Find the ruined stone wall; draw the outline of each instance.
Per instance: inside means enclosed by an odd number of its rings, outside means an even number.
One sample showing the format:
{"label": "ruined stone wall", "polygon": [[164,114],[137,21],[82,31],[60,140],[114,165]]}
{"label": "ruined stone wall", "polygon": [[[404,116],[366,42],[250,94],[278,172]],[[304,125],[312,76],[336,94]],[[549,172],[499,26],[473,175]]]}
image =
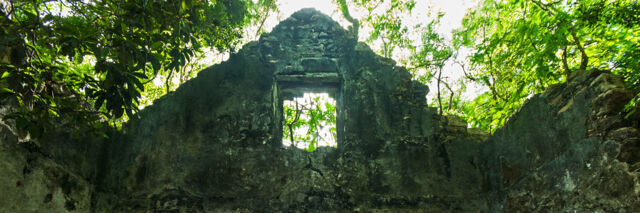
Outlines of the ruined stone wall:
{"label": "ruined stone wall", "polygon": [[[623,119],[619,107],[631,96],[616,77],[601,71],[585,72],[532,98],[492,137],[470,128],[461,118],[440,115],[426,104],[427,87],[411,80],[410,74],[391,60],[378,56],[328,17],[312,9],[305,9],[295,13],[257,41],[247,44],[227,61],[202,71],[199,75],[145,109],[129,122],[122,132],[111,134],[107,141],[96,141],[90,137],[71,139],[66,134],[51,135],[41,143],[19,143],[8,133],[3,131],[0,149],[0,189],[16,195],[0,197],[0,211],[25,211],[132,212],[433,212],[625,211],[636,212],[639,207],[637,172],[629,167],[639,161],[637,118]],[[310,153],[300,149],[282,146],[282,101],[297,89],[330,91],[338,103],[338,148],[322,147]]]}
{"label": "ruined stone wall", "polygon": [[606,72],[592,70],[581,72],[564,84],[554,85],[543,93],[533,97],[499,130],[482,146],[483,171],[488,181],[488,191],[491,196],[491,211],[502,212],[531,211],[556,212],[640,212],[638,170],[633,165],[640,161],[638,149],[640,145],[637,114],[626,119],[621,109],[633,97],[633,93],[625,89],[621,78]]}
{"label": "ruined stone wall", "polygon": [[2,122],[0,129],[0,212],[90,212],[92,208],[92,202],[95,189],[94,180],[98,172],[100,165],[104,162],[101,158],[104,142],[89,135],[74,136],[67,131],[52,132],[44,136],[45,140],[38,142],[21,142],[14,132],[10,130],[11,124]]}
{"label": "ruined stone wall", "polygon": [[[199,211],[245,210],[252,211],[346,211],[374,209],[430,209],[434,211],[454,211],[473,210],[487,206],[481,193],[483,180],[475,156],[479,145],[476,141],[459,138],[445,141],[437,134],[440,122],[433,110],[427,108],[425,98],[427,87],[410,80],[410,74],[391,60],[379,57],[363,44],[357,44],[351,35],[327,16],[312,10],[302,10],[280,24],[271,33],[263,35],[259,42],[250,43],[226,62],[203,71],[200,75],[139,114],[140,119],[131,121],[124,137],[109,148],[109,166],[100,185],[103,189],[97,209],[108,211],[192,210]],[[338,77],[337,87],[339,130],[339,148],[322,147],[311,153],[295,148],[284,148],[281,143],[281,91],[283,87],[277,79],[295,78],[322,80],[328,77]]]}

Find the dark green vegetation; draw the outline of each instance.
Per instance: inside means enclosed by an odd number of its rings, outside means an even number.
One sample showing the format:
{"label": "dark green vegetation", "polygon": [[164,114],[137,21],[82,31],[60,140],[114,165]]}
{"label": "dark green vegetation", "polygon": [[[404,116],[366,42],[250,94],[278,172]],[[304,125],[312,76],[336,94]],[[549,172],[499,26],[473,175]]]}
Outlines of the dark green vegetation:
{"label": "dark green vegetation", "polygon": [[[16,106],[2,118],[15,121],[21,137],[39,138],[43,133],[61,124],[73,129],[99,130],[106,122],[118,126],[136,113],[140,105],[145,105],[178,86],[171,79],[178,78],[178,85],[193,77],[203,67],[196,59],[202,59],[205,51],[211,48],[221,52],[234,52],[248,26],[258,26],[258,33],[272,10],[277,10],[275,1],[226,0],[214,1],[185,0],[179,1],[96,0],[92,1],[69,0],[61,1],[11,1],[2,4],[0,12],[0,104]],[[359,0],[355,1],[335,0],[340,11],[350,23],[354,36],[364,33],[357,29],[368,28],[372,31],[364,36],[370,45],[379,44],[380,55],[393,58],[399,49],[407,49],[411,54],[398,59],[419,82],[426,83],[435,81],[437,86],[431,89],[436,98],[429,104],[439,109],[439,114],[454,114],[462,117],[473,126],[493,132],[533,94],[539,93],[551,85],[564,82],[576,73],[595,68],[609,70],[624,77],[626,86],[636,90],[640,89],[640,2],[631,0],[569,0],[547,1],[528,0],[482,1],[465,16],[462,29],[457,29],[451,42],[435,31],[443,14],[438,12],[423,26],[410,26],[402,20],[403,14],[413,13],[416,0]],[[462,91],[470,81],[486,86],[489,90],[470,101],[462,100]],[[456,63],[464,69],[463,79],[454,81],[442,78],[445,64]],[[368,12],[364,17],[354,19],[349,12],[356,9]],[[625,110],[632,113],[640,96],[636,95]],[[466,58],[458,55],[463,50],[469,50],[472,54]],[[409,37],[410,32],[418,32],[419,38]],[[164,86],[153,85],[153,81],[164,81]]]}
{"label": "dark green vegetation", "polygon": [[[411,13],[416,1],[391,0],[391,5],[381,14],[371,15],[372,11],[379,7],[382,1],[362,0],[352,3],[352,7],[364,9],[370,13],[360,21],[373,29],[367,41],[379,40],[382,45],[380,54],[386,57],[392,57],[395,48],[408,48],[412,54],[404,62],[416,79],[424,83],[436,80],[436,98],[432,103],[441,113],[458,115],[466,119],[472,126],[491,131],[501,127],[509,116],[518,109],[527,98],[542,91],[551,85],[565,82],[576,73],[594,68],[608,70],[624,77],[626,86],[635,90],[640,89],[640,2],[632,0],[561,0],[549,1],[527,0],[481,0],[476,7],[466,13],[461,29],[454,30],[454,41],[447,41],[434,30],[443,14],[439,13],[425,26],[409,26],[403,23],[399,14]],[[451,89],[453,84],[460,83],[462,91],[470,81],[486,86],[489,90],[470,101],[462,101],[460,90]],[[441,78],[443,66],[448,63],[458,64],[462,69],[464,78],[457,82]],[[640,96],[636,95],[625,110],[630,113],[637,107]],[[406,35],[410,31],[420,32],[421,37],[418,43]],[[466,58],[457,55],[462,51],[470,51],[471,55]]]}
{"label": "dark green vegetation", "polygon": [[[136,114],[121,131],[110,132],[110,138],[93,137],[87,134],[71,138],[68,129],[59,128],[39,140],[23,143],[11,130],[11,123],[0,125],[0,206],[0,212],[382,212],[640,212],[640,151],[639,117],[626,119],[620,112],[635,94],[626,88],[621,76],[594,69],[575,73],[567,82],[551,86],[541,94],[534,95],[492,136],[470,127],[460,118],[426,105],[427,86],[413,79],[409,70],[376,53],[366,44],[355,40],[351,31],[347,31],[329,17],[313,9],[304,9],[295,13],[255,41],[246,44],[226,61],[203,70],[198,75]],[[329,93],[336,101],[338,148],[319,147],[313,152],[283,146],[283,102],[308,91]]]}
{"label": "dark green vegetation", "polygon": [[0,72],[2,77],[0,84],[3,105],[10,103],[16,106],[16,110],[3,118],[14,119],[22,137],[28,134],[33,138],[39,138],[44,131],[53,127],[54,123],[62,123],[72,128],[100,128],[102,121],[116,121],[124,115],[132,116],[138,109],[138,104],[145,89],[159,75],[166,76],[167,91],[172,75],[190,75],[185,68],[208,47],[223,51],[234,48],[242,34],[242,28],[259,20],[260,14],[273,8],[272,1],[261,1],[257,3],[250,1],[224,0],[211,2],[195,0],[169,1],[102,0],[90,1],[71,0],[67,1],[38,1],[11,1],[2,4],[0,12]]}
{"label": "dark green vegetation", "polygon": [[[640,89],[640,2],[631,0],[579,0],[557,1],[517,0],[501,1],[487,0],[480,3],[478,7],[466,15],[463,21],[463,28],[455,32],[454,46],[470,48],[473,53],[467,63],[468,78],[489,87],[490,91],[479,96],[473,102],[461,107],[461,114],[476,125],[485,129],[495,129],[503,125],[505,121],[531,94],[540,93],[550,85],[564,82],[579,72],[596,68],[607,70],[624,77],[627,86],[636,90]],[[637,96],[627,109],[633,109],[639,97]]]}

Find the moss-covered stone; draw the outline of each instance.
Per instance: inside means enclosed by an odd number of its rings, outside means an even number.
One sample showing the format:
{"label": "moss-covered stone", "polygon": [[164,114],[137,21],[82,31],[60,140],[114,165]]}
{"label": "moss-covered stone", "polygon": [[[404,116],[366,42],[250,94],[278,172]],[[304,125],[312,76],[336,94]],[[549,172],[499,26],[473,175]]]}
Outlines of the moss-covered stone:
{"label": "moss-covered stone", "polygon": [[[312,9],[303,9],[282,22],[258,41],[249,43],[227,61],[202,71],[199,75],[145,109],[127,124],[122,132],[114,133],[107,141],[97,141],[88,136],[83,139],[71,139],[63,133],[52,135],[41,143],[19,143],[6,128],[0,129],[0,191],[0,211],[15,212],[352,212],[526,212],[534,211],[566,212],[638,212],[640,207],[637,172],[633,168],[640,161],[637,122],[615,113],[630,96],[614,75],[595,70],[574,75],[568,83],[553,86],[543,94],[535,95],[492,136],[475,129],[467,129],[465,121],[453,116],[440,117],[426,102],[428,87],[412,80],[406,69],[395,65],[393,60],[377,56],[365,43],[359,43],[329,17]],[[322,147],[312,152],[282,146],[281,102],[285,93],[305,86],[331,91],[338,104],[338,148]]]}

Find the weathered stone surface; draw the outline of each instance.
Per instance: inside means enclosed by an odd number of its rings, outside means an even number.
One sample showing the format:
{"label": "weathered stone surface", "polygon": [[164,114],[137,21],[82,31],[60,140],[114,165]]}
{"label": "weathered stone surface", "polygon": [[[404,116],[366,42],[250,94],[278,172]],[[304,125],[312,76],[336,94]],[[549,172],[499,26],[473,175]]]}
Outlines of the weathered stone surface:
{"label": "weathered stone surface", "polygon": [[[103,211],[244,211],[339,211],[428,208],[437,211],[473,210],[487,207],[481,192],[483,183],[476,156],[479,144],[461,138],[442,143],[435,134],[438,128],[437,116],[425,106],[428,87],[411,81],[408,71],[377,56],[369,48],[355,49],[356,44],[339,25],[324,15],[312,10],[302,10],[280,24],[271,33],[263,35],[259,42],[249,44],[226,62],[203,71],[197,78],[188,82],[172,94],[162,98],[139,114],[142,119],[131,121],[123,138],[111,144],[107,172],[102,182],[96,209]],[[305,81],[309,79],[327,83],[337,83],[340,135],[338,148],[320,148],[312,153],[292,148],[283,148],[281,142],[280,83],[297,81],[304,85],[319,86]],[[334,75],[340,78],[337,82],[326,77]]]}
{"label": "weathered stone surface", "polygon": [[[146,108],[127,124],[122,132],[111,134],[107,141],[97,141],[88,136],[75,139],[64,133],[51,134],[41,143],[20,143],[5,129],[0,129],[0,191],[0,212],[356,212],[640,212],[638,172],[640,168],[640,147],[637,117],[625,119],[618,109],[631,97],[618,77],[596,70],[574,72],[567,83],[552,86],[542,94],[535,95],[492,136],[476,129],[467,129],[466,121],[454,116],[440,116],[425,104],[428,87],[412,80],[409,72],[390,59],[379,57],[365,43],[357,43],[351,35],[328,17],[312,9],[306,9],[295,13],[257,41],[250,43],[224,63],[208,68],[173,92]],[[338,148],[322,147],[311,153],[282,146],[282,100],[298,91],[329,91],[338,103]]]}
{"label": "weathered stone surface", "polygon": [[91,208],[91,202],[93,190],[93,184],[82,176],[82,171],[73,169],[73,165],[83,164],[69,161],[74,158],[66,158],[69,162],[59,162],[49,154],[51,150],[44,150],[36,143],[19,143],[15,135],[2,125],[0,132],[0,212],[89,212]]}
{"label": "weathered stone surface", "polygon": [[[482,147],[482,154],[480,158],[484,160],[485,175],[489,181],[491,211],[510,212],[526,211],[563,212],[638,212],[640,208],[638,173],[629,169],[630,164],[637,162],[637,147],[633,139],[638,132],[637,127],[620,115],[620,104],[630,100],[629,91],[624,90],[622,83],[608,73],[592,70],[576,76],[565,84],[553,87],[541,95],[533,96],[509,121],[504,127],[496,132]],[[604,140],[605,135],[614,140]],[[616,109],[618,114],[613,114]]]}

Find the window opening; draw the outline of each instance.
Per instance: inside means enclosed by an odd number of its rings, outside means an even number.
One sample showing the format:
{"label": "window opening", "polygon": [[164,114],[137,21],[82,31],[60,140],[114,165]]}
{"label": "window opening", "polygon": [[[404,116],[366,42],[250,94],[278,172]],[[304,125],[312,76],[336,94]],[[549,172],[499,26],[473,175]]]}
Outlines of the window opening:
{"label": "window opening", "polygon": [[317,147],[324,146],[337,147],[336,136],[337,138],[336,127],[336,101],[327,93],[320,93],[306,92],[300,97],[295,97],[291,100],[284,100],[283,105],[283,145],[288,147],[291,146],[306,150],[310,152],[314,151]]}

